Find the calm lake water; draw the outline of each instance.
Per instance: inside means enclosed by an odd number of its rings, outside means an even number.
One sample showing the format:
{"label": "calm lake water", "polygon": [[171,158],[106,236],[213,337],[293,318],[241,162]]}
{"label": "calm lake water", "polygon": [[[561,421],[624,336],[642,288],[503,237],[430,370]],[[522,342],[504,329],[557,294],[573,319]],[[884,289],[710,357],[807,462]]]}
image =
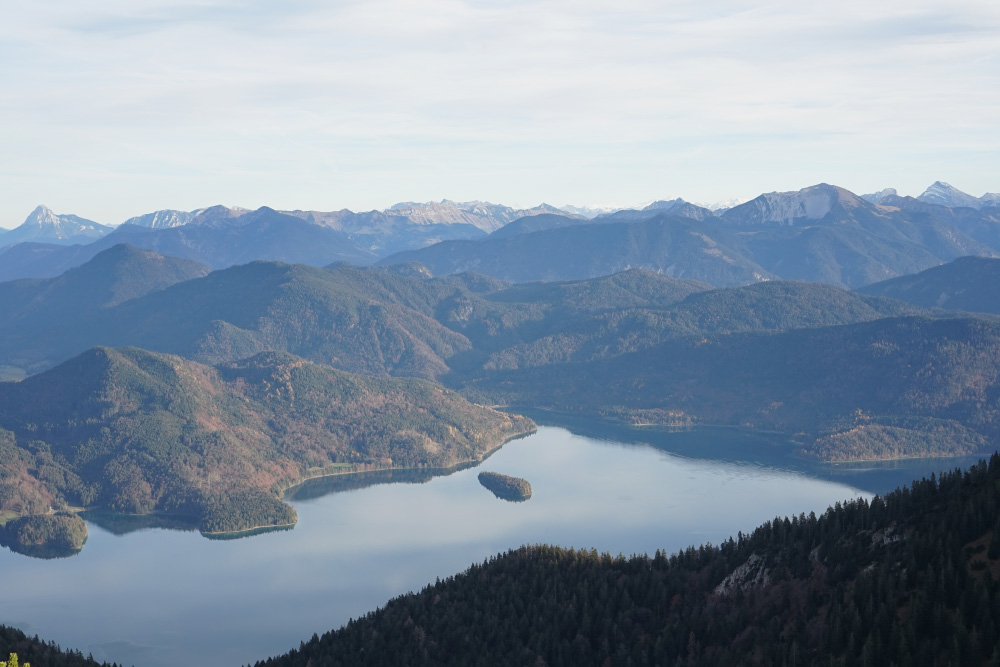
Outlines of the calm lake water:
{"label": "calm lake water", "polygon": [[[822,511],[836,501],[883,492],[933,471],[968,464],[964,461],[910,462],[903,466],[832,467],[811,465],[788,456],[788,447],[778,438],[723,430],[668,434],[570,423],[569,427],[541,427],[537,434],[508,443],[481,465],[419,483],[380,483],[361,488],[343,478],[303,487],[291,499],[300,519],[295,529],[228,541],[208,540],[195,531],[116,525],[88,520],[90,537],[80,555],[43,561],[0,549],[0,622],[105,660],[141,667],[176,665],[241,665],[289,650],[316,633],[322,633],[385,604],[387,600],[463,570],[472,563],[523,544],[548,543],[626,554],[676,550],[708,542],[716,543],[777,516]],[[523,477],[533,485],[533,497],[519,504],[500,500],[477,482],[482,469]]]}

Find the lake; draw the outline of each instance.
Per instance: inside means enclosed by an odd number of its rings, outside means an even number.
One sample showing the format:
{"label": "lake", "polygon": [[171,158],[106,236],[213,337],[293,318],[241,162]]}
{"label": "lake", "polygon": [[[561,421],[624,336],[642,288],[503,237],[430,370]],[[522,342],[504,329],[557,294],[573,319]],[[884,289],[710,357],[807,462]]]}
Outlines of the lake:
{"label": "lake", "polygon": [[[916,461],[898,465],[824,466],[793,458],[783,438],[724,429],[669,433],[566,422],[561,426],[541,426],[536,434],[510,442],[480,465],[423,481],[391,483],[376,475],[365,480],[323,479],[295,490],[289,497],[300,518],[295,529],[232,540],[208,540],[196,531],[141,527],[141,523],[88,519],[90,538],[80,554],[64,559],[40,560],[0,549],[0,622],[104,660],[142,667],[174,665],[241,665],[287,651],[315,633],[321,634],[386,603],[389,599],[464,570],[469,565],[523,544],[546,543],[627,554],[677,551],[690,545],[719,542],[777,516],[821,511],[838,500],[881,493],[930,472],[968,465],[971,461]],[[534,488],[530,501],[515,503],[499,499],[477,482],[483,469],[526,478]]]}

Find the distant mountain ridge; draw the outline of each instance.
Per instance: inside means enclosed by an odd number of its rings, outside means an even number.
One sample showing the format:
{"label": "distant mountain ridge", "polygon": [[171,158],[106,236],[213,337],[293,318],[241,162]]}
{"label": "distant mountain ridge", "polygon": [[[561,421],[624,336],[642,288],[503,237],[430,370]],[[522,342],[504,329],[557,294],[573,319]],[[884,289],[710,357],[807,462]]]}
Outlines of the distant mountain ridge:
{"label": "distant mountain ridge", "polygon": [[425,264],[436,276],[473,271],[513,282],[529,282],[539,280],[576,280],[608,275],[632,268],[641,268],[680,278],[698,280],[717,285],[738,285],[773,278],[773,274],[716,238],[695,220],[661,214],[649,219],[631,223],[601,222],[564,226],[509,237],[491,236],[481,241],[449,241],[419,250],[398,253],[377,262],[384,266],[411,261]]}
{"label": "distant mountain ridge", "polygon": [[732,224],[743,225],[765,224],[769,223],[792,224],[797,221],[818,221],[828,216],[836,209],[849,215],[853,209],[869,206],[861,199],[846,189],[824,183],[791,192],[777,192],[765,193],[750,201],[730,208],[722,213],[721,219]]}
{"label": "distant mountain ridge", "polygon": [[[124,243],[170,256],[195,261],[213,268],[221,268],[260,259],[310,264],[320,266],[336,261],[347,261],[365,265],[376,259],[375,255],[357,245],[341,232],[305,222],[299,218],[282,214],[266,207],[236,216],[226,207],[213,207],[199,213],[206,218],[205,224],[193,224],[155,229],[123,224],[93,243],[63,247],[40,244],[22,244],[13,246],[0,253],[0,281],[25,277],[44,278],[55,277],[68,269],[87,261],[103,250]],[[229,225],[228,220],[239,221]]]}
{"label": "distant mountain ridge", "polygon": [[[401,202],[381,211],[277,211],[264,207],[255,211],[218,205],[192,211],[164,210],[136,216],[114,230],[73,216],[60,216],[40,207],[19,229],[0,233],[0,279],[54,277],[120,241],[219,268],[258,259],[325,265],[338,260],[361,264],[417,261],[437,276],[468,269],[515,281],[580,279],[640,267],[726,286],[774,278],[823,282],[853,288],[929,268],[965,255],[1000,256],[1000,204],[1000,194],[974,198],[938,181],[918,198],[902,197],[892,188],[860,197],[843,188],[823,183],[797,191],[765,193],[750,201],[713,211],[680,198],[658,200],[642,208],[578,215],[544,204],[526,210],[480,201]],[[682,244],[650,250],[649,221],[660,220],[657,234],[681,232]],[[543,246],[519,250],[526,234],[561,231],[567,234],[532,239]],[[634,224],[640,226],[614,233],[599,225]],[[674,220],[672,231],[662,225],[667,216]],[[544,247],[555,241],[568,244],[567,248]],[[548,266],[553,257],[562,267]]]}
{"label": "distant mountain ridge", "polygon": [[916,197],[922,201],[950,207],[967,207],[977,209],[1000,206],[1000,193],[987,193],[980,197],[970,195],[942,181],[936,181],[921,194]]}
{"label": "distant mountain ridge", "polygon": [[519,220],[521,234],[507,235],[503,229],[483,240],[448,242],[383,258],[378,263],[419,262],[437,276],[470,270],[513,281],[583,279],[632,268],[643,268],[726,287],[775,278],[827,283],[852,288],[929,268],[965,255],[1000,256],[1000,224],[995,224],[993,208],[975,210],[941,207],[910,198],[901,204],[886,192],[882,205],[875,205],[842,188],[824,183],[795,192],[769,193],[718,214],[680,200],[656,203],[641,211],[620,211],[585,223],[541,217],[536,224]]}
{"label": "distant mountain ridge", "polygon": [[101,237],[110,232],[113,228],[70,214],[56,214],[50,209],[44,206],[39,206],[32,211],[21,225],[0,235],[0,247],[28,241],[66,245],[90,241]]}
{"label": "distant mountain ridge", "polygon": [[470,224],[488,233],[492,232],[517,219],[540,214],[566,214],[562,210],[544,203],[531,209],[515,209],[511,207],[479,201],[463,202],[455,202],[448,200],[424,203],[408,202],[398,203],[385,210],[386,214],[404,216],[417,223],[441,223],[450,224],[461,223]]}

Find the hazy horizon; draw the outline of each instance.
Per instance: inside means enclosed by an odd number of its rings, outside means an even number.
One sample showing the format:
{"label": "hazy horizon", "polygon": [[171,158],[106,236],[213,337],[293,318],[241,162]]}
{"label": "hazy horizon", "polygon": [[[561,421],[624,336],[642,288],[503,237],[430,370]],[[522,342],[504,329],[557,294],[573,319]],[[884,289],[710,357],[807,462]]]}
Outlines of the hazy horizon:
{"label": "hazy horizon", "polygon": [[220,202],[251,208],[380,210],[397,201],[482,200],[514,206],[613,203],[627,205],[679,196],[698,203],[753,196],[828,182],[860,194],[892,187],[914,196],[938,179],[976,196],[1000,189],[996,172],[1000,143],[1000,5],[985,0],[818,4],[779,2],[602,2],[437,0],[267,4],[209,0],[84,2],[10,6],[0,30],[2,97],[0,121],[8,130],[0,163],[0,226],[15,227],[39,204],[110,225],[159,208],[190,210]]}
{"label": "hazy horizon", "polygon": [[[640,209],[658,200],[670,200],[678,197],[685,199],[682,195],[673,195],[627,204],[588,203],[586,204],[568,203],[557,205],[550,202],[539,202],[527,205],[520,204],[512,205],[505,202],[488,200],[483,198],[463,201],[447,198],[442,198],[425,202],[407,202],[397,201],[367,210],[387,210],[398,204],[405,203],[425,204],[438,203],[446,201],[462,204],[474,201],[491,204],[509,206],[520,209],[529,209],[545,205],[552,206],[557,208],[574,207],[581,209],[617,209],[621,210],[628,209]],[[112,221],[96,220],[72,211],[52,211],[59,215],[74,215],[110,226],[116,226],[123,223],[132,218],[155,212],[151,209],[135,213],[122,220]],[[690,201],[696,205],[711,208],[718,204],[725,202],[734,202],[733,206],[748,201],[754,197],[748,198],[722,198],[712,202],[700,201]],[[210,204],[187,209],[191,211],[208,208],[212,206],[221,205],[230,208],[243,208],[249,210],[256,210],[236,204]],[[12,229],[23,223],[23,220],[12,224],[0,221],[0,229]],[[898,193],[902,196],[919,196],[924,190],[911,193]],[[278,209],[273,206],[269,207],[278,210],[307,210],[300,207],[292,207],[285,209]],[[328,211],[335,211],[344,209],[349,207],[335,207],[324,209]],[[880,188],[870,192],[854,192],[858,195],[875,193],[881,190]],[[30,210],[28,217],[39,206],[47,206],[43,202]],[[363,212],[363,209],[351,209],[355,212]],[[257,208],[269,206],[266,202]],[[168,207],[160,210],[168,210],[173,207]],[[186,210],[173,208],[172,210]],[[321,209],[308,209],[312,211]],[[811,186],[806,185],[802,188]]]}

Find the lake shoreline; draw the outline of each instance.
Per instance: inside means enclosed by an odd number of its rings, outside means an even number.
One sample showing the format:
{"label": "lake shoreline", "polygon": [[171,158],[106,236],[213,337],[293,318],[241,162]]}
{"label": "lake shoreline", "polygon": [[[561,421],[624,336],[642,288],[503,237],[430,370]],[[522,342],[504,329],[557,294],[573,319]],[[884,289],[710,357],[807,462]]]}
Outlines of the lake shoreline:
{"label": "lake shoreline", "polygon": [[[283,502],[289,492],[312,481],[329,478],[364,474],[376,472],[405,471],[448,471],[441,474],[447,474],[480,464],[511,441],[532,435],[537,432],[537,426],[532,423],[532,427],[528,430],[512,434],[504,438],[502,442],[486,451],[478,458],[459,462],[452,466],[441,468],[398,466],[374,467],[363,470],[356,469],[324,472],[317,474],[308,474],[280,487],[280,498]],[[140,519],[145,517],[175,520],[188,526],[192,530],[196,530],[202,535],[210,539],[222,536],[231,536],[235,538],[269,530],[292,529],[298,521],[276,524],[267,524],[257,525],[233,531],[204,531],[199,528],[200,516],[164,511],[154,511],[144,514],[132,514],[117,512],[101,507],[72,507],[65,510],[78,515],[90,512],[116,517]],[[12,520],[18,517],[32,515],[16,515],[7,520]]]}
{"label": "lake shoreline", "polygon": [[547,407],[536,407],[513,404],[490,406],[499,410],[522,413],[534,419],[533,415],[550,415],[554,417],[552,425],[570,428],[575,425],[602,426],[639,433],[652,432],[668,434],[718,430],[764,436],[776,436],[787,439],[789,447],[788,455],[790,459],[820,466],[832,466],[886,463],[902,463],[911,461],[932,460],[948,461],[980,457],[988,458],[996,448],[964,453],[902,455],[895,457],[836,459],[826,459],[811,455],[803,447],[804,443],[795,437],[801,434],[768,429],[760,429],[733,424],[720,424],[703,422],[680,424],[649,422],[637,423],[614,417],[590,413],[574,412]]}

